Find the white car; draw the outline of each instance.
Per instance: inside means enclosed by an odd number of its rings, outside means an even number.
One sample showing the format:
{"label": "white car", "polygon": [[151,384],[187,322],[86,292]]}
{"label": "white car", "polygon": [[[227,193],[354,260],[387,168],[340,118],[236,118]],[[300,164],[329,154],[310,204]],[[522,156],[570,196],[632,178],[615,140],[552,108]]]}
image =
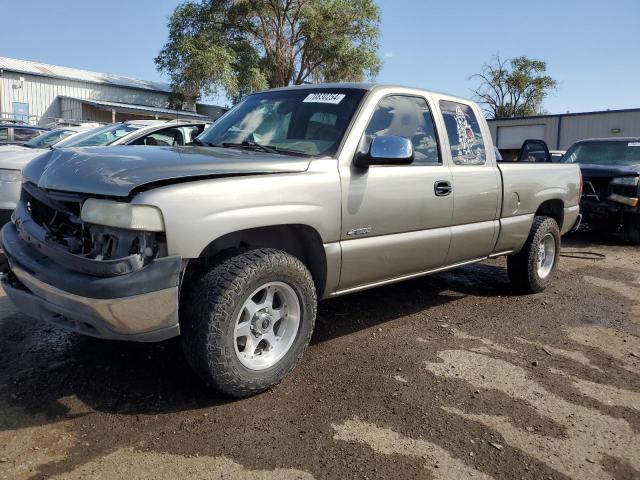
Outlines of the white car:
{"label": "white car", "polygon": [[202,121],[158,120],[138,120],[134,121],[128,121],[116,124],[111,124],[92,131],[80,137],[61,142],[56,148],[101,146],[130,145],[181,146],[192,143],[195,139],[210,123]]}
{"label": "white car", "polygon": [[93,128],[87,125],[58,128],[36,137],[22,146],[10,146],[0,147],[0,226],[9,221],[12,212],[19,199],[22,176],[21,169],[30,161],[50,148],[92,147],[118,145],[147,145],[180,146],[191,143],[208,126],[210,122],[194,121],[135,120]]}

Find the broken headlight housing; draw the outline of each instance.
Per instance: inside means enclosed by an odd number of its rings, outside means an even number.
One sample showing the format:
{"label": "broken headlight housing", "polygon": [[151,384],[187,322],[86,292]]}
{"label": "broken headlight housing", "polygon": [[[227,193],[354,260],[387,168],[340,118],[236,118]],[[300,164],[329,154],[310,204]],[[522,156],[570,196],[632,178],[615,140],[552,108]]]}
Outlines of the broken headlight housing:
{"label": "broken headlight housing", "polygon": [[156,207],[148,205],[139,205],[100,199],[87,199],[83,204],[81,211],[81,218],[84,222],[94,224],[132,230],[139,230],[151,232],[164,232],[164,221],[161,211]]}

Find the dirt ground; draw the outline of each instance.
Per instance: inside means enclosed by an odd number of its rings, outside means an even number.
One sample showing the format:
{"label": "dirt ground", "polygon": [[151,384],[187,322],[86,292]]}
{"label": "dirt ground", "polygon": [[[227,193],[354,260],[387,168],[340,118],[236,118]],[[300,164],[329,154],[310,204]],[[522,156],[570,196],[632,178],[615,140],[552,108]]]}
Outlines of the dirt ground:
{"label": "dirt ground", "polygon": [[321,303],[314,340],[298,368],[280,385],[265,394],[234,402],[206,391],[185,364],[177,340],[154,345],[107,342],[69,334],[19,315],[3,295],[0,303],[0,478],[111,479],[239,478],[258,479],[366,478],[483,479],[639,479],[640,471],[640,250],[611,237],[599,237],[582,233],[566,239],[557,280],[545,293],[516,297],[510,290],[502,259]]}

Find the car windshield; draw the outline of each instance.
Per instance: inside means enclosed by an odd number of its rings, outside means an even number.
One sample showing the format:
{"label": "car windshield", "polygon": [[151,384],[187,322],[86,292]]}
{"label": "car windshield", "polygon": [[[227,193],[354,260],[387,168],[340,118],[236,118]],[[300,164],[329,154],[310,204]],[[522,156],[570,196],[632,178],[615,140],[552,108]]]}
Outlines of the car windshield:
{"label": "car windshield", "polygon": [[640,140],[632,141],[617,141],[604,141],[580,142],[573,145],[561,159],[561,163],[574,163],[604,165],[633,165],[640,164]]}
{"label": "car windshield", "polygon": [[125,122],[120,124],[110,125],[91,130],[78,136],[63,141],[56,145],[56,148],[71,147],[100,146],[109,145],[119,139],[141,128],[141,125],[129,124]]}
{"label": "car windshield", "polygon": [[30,148],[34,148],[43,149],[55,144],[74,133],[75,132],[71,130],[67,130],[62,129],[58,130],[53,130],[42,134],[34,138],[23,144],[23,146]]}
{"label": "car windshield", "polygon": [[275,91],[256,94],[249,96],[215,123],[198,137],[198,143],[216,146],[243,148],[261,148],[279,153],[299,154],[311,156],[320,155],[334,155],[359,103],[366,91],[357,89],[314,89],[310,88]]}

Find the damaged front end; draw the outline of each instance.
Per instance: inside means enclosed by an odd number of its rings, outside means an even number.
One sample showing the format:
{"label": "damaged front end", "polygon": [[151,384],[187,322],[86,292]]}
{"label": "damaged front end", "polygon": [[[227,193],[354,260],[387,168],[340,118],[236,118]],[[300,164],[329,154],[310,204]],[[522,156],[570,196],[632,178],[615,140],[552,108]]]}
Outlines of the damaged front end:
{"label": "damaged front end", "polygon": [[56,262],[72,270],[102,277],[127,274],[138,270],[149,264],[154,258],[166,256],[166,241],[164,233],[135,230],[85,223],[81,217],[82,204],[87,200],[86,195],[70,193],[45,191],[30,183],[24,183],[21,198],[14,215],[14,222],[20,238],[42,254],[56,258]]}
{"label": "damaged front end", "polygon": [[625,218],[638,213],[638,176],[617,177],[585,175],[583,182],[584,186],[581,202],[581,211],[585,216],[586,221],[593,224],[609,225],[613,229],[619,228],[624,222]]}
{"label": "damaged front end", "polygon": [[[119,227],[109,224],[90,223],[83,219],[83,206],[92,201],[87,195],[41,189],[32,183],[24,183],[20,200],[13,215],[12,222],[4,226],[0,236],[10,270],[2,277],[2,285],[9,298],[27,315],[47,321],[77,333],[109,339],[140,341],[160,341],[179,334],[178,311],[179,284],[183,267],[182,257],[167,255],[166,237],[163,231]],[[99,200],[118,206],[130,205],[108,200]],[[115,215],[114,221],[122,223],[122,216]]]}

